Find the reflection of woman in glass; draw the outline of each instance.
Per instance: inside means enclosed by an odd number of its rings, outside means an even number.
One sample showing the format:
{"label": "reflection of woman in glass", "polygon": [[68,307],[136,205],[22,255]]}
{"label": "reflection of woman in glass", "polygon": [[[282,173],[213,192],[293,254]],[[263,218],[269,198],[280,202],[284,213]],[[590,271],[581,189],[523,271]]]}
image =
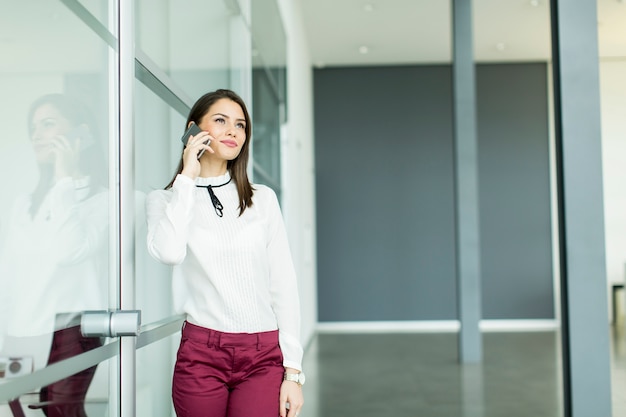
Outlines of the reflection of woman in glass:
{"label": "reflection of woman in glass", "polygon": [[[36,369],[102,345],[100,339],[89,339],[81,337],[79,324],[81,311],[105,308],[107,253],[108,197],[105,189],[107,174],[102,152],[97,145],[91,115],[82,104],[65,95],[53,94],[41,97],[33,104],[28,116],[31,142],[39,171],[39,179],[34,191],[18,198],[14,206],[5,241],[0,257],[0,278],[4,285],[0,299],[7,317],[1,317],[4,339],[0,355],[33,358]],[[84,398],[95,372],[95,367],[41,389],[40,399],[51,404],[42,408],[47,416],[84,416]]]}

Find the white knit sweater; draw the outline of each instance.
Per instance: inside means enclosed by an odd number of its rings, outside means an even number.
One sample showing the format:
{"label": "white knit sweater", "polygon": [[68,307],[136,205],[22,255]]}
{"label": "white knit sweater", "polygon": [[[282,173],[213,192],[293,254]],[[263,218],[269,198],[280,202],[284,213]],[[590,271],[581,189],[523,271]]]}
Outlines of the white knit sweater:
{"label": "white knit sweater", "polygon": [[33,219],[29,211],[32,203],[31,194],[24,194],[17,198],[10,217],[5,241],[0,249],[0,333],[15,337],[27,337],[47,334],[64,327],[58,320],[60,315],[66,316],[70,313],[106,308],[107,269],[108,203],[109,194],[103,190],[92,194],[88,178],[77,180],[68,177],[60,180],[51,187]]}
{"label": "white knit sweater", "polygon": [[227,173],[223,176],[193,180],[179,174],[170,190],[155,190],[147,196],[146,207],[148,228],[147,243],[150,254],[160,262],[173,265],[173,296],[176,310],[187,314],[187,320],[194,324],[224,332],[252,333],[279,329],[279,342],[284,358],[283,366],[301,370],[303,350],[300,341],[300,309],[296,277],[278,200],[272,189],[262,185],[254,185],[253,205],[239,217],[239,199],[234,181],[212,189],[223,205],[223,218],[217,215],[206,188],[196,187],[209,185],[218,186],[229,181],[231,176]]}

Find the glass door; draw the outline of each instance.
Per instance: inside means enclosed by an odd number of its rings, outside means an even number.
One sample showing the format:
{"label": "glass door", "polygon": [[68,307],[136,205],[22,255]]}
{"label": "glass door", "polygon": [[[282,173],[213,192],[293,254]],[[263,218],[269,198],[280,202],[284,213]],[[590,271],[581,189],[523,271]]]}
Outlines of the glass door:
{"label": "glass door", "polygon": [[[170,399],[172,370],[183,318],[174,312],[170,295],[171,267],[157,263],[147,254],[144,200],[147,194],[166,185],[174,174],[183,147],[179,141],[188,111],[198,96],[218,88],[231,88],[252,104],[252,41],[249,0],[207,0],[182,3],[176,0],[137,0],[130,2],[111,0],[0,0],[0,85],[0,170],[5,179],[0,211],[0,417],[81,415],[91,417],[174,416]],[[131,331],[119,338],[115,333],[119,316],[135,312],[142,316],[138,337]],[[103,331],[84,330],[95,322]]]}
{"label": "glass door", "polygon": [[[0,292],[0,416],[136,416],[136,399],[151,406],[138,415],[170,415],[168,381],[172,352],[170,336],[180,330],[181,318],[172,314],[167,294],[169,270],[145,259],[143,196],[162,179],[144,162],[149,154],[168,159],[171,143],[153,140],[170,137],[168,127],[142,123],[164,114],[182,124],[182,113],[188,112],[189,100],[159,67],[135,47],[137,31],[135,7],[142,8],[142,2],[119,2],[112,0],[34,0],[17,4],[9,0],[0,0],[0,52],[4,58],[0,64],[0,105],[3,130],[0,153],[2,174],[8,179],[0,205],[0,281],[4,287]],[[117,337],[108,319],[136,309],[136,299],[147,311],[138,337]],[[141,360],[149,361],[147,378],[136,378],[136,349],[142,348]],[[136,280],[136,274],[145,274],[154,280]],[[141,140],[151,138],[146,152]],[[135,160],[140,172],[147,176],[136,175]],[[85,323],[95,325],[85,333]],[[144,135],[158,130],[158,136]]]}
{"label": "glass door", "polygon": [[147,253],[144,199],[152,191],[162,189],[170,182],[177,168],[183,147],[180,139],[185,129],[186,117],[194,101],[207,92],[220,88],[234,88],[245,97],[250,92],[245,90],[246,68],[245,58],[251,54],[246,44],[247,25],[238,1],[208,0],[190,2],[135,0],[135,50],[134,119],[132,185],[135,195],[125,200],[135,202],[135,208],[127,211],[135,216],[134,264],[135,278],[134,287],[136,308],[142,310],[143,331],[137,340],[136,373],[136,415],[143,417],[168,417],[174,415],[171,399],[171,382],[182,317],[174,312],[171,294],[171,266],[160,264]]}
{"label": "glass door", "polygon": [[22,2],[0,0],[0,92],[0,124],[3,130],[0,142],[0,172],[6,180],[0,205],[0,378],[0,416],[114,415],[111,404],[118,404],[115,373],[120,341],[115,338],[83,336],[79,327],[85,310],[119,309],[118,211],[116,193],[116,145],[119,141],[117,7],[114,1],[59,1],[33,0]]}

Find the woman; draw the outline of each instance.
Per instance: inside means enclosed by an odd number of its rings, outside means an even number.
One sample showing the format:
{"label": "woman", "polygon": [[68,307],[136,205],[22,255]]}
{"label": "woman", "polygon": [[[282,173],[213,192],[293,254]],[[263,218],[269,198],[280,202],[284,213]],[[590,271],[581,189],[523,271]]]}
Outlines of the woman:
{"label": "woman", "polygon": [[164,190],[153,191],[146,200],[148,228],[147,249],[156,260],[173,266],[173,292],[176,308],[186,314],[173,380],[173,401],[178,416],[192,417],[297,416],[303,404],[301,364],[303,350],[299,342],[300,318],[297,284],[280,209],[275,193],[267,186],[250,184],[246,173],[250,144],[251,121],[243,99],[230,90],[217,90],[201,97],[191,108],[186,127],[197,124],[203,132],[188,137],[176,175]]}
{"label": "woman", "polygon": [[[41,97],[32,104],[28,116],[30,139],[39,174],[34,190],[19,196],[14,204],[4,246],[0,253],[0,279],[7,280],[1,285],[0,304],[6,316],[0,318],[4,343],[0,352],[0,356],[16,356],[32,362],[29,372],[95,348],[102,345],[100,338],[86,338],[81,335],[79,323],[82,311],[106,308],[107,267],[108,261],[108,196],[106,192],[107,173],[103,153],[97,145],[92,115],[80,101],[63,94],[50,94]],[[84,400],[96,370],[95,366],[42,388],[40,392],[41,408],[47,417],[68,416],[76,417],[85,416]]]}

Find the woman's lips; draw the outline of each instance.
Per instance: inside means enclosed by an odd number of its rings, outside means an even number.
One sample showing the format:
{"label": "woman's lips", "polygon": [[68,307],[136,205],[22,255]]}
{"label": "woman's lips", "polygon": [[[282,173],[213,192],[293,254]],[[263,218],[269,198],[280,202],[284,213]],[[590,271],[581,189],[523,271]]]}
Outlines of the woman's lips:
{"label": "woman's lips", "polygon": [[49,142],[37,142],[39,143],[34,143],[33,146],[34,150],[38,152],[51,150],[53,148],[53,144]]}
{"label": "woman's lips", "polygon": [[222,143],[229,147],[236,147],[238,146],[236,141],[232,140],[222,140],[221,143]]}

